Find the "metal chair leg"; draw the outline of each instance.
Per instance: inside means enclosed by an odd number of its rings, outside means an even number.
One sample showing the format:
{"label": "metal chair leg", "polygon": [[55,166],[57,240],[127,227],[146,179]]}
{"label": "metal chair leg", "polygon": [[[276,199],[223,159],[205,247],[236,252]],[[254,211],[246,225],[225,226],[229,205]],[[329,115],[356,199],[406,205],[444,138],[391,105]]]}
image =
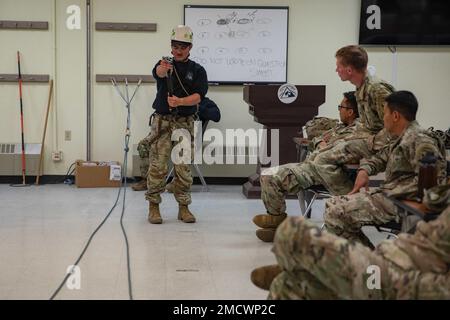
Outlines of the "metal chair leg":
{"label": "metal chair leg", "polygon": [[297,195],[298,198],[301,211],[301,213],[304,217],[306,209],[305,190],[302,190],[298,192]]}
{"label": "metal chair leg", "polygon": [[317,193],[314,193],[314,194],[312,198],[307,207],[303,216],[306,216],[306,218],[310,219],[311,217],[312,206],[315,201],[317,197]]}
{"label": "metal chair leg", "polygon": [[166,178],[166,184],[167,184],[170,178],[171,177],[173,176],[174,168],[173,166],[172,166]]}
{"label": "metal chair leg", "polygon": [[209,192],[208,187],[204,178],[197,164],[193,164],[193,165],[202,184],[204,189],[204,191]]}
{"label": "metal chair leg", "polygon": [[[197,164],[193,164],[195,170],[198,176],[201,181],[204,191],[208,192],[209,190],[205,180],[202,174],[200,169]],[[172,166],[166,178],[166,184],[168,183],[169,179],[173,176],[174,170],[174,166]]]}

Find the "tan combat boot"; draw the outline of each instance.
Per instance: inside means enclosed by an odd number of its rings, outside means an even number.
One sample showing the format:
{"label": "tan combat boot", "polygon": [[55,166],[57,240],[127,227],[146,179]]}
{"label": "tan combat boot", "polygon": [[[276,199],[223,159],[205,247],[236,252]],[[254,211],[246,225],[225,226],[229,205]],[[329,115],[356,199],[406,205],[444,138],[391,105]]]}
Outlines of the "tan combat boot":
{"label": "tan combat boot", "polygon": [[150,202],[149,205],[149,210],[148,221],[152,224],[160,224],[162,223],[162,219],[160,214],[159,205],[159,204]]}
{"label": "tan combat boot", "polygon": [[251,280],[253,284],[260,288],[264,290],[269,290],[271,284],[273,280],[282,270],[279,266],[280,265],[267,265],[269,266],[265,266],[254,269],[251,274]]}
{"label": "tan combat boot", "polygon": [[147,190],[147,180],[145,179],[142,180],[132,185],[132,189],[135,191],[143,191]]}
{"label": "tan combat boot", "polygon": [[276,230],[277,229],[269,228],[263,228],[257,230],[256,233],[257,238],[258,238],[264,242],[273,242]]}
{"label": "tan combat boot", "polygon": [[196,221],[195,217],[194,216],[189,210],[187,205],[179,205],[178,219],[181,220],[186,223],[195,223]]}
{"label": "tan combat boot", "polygon": [[264,214],[256,215],[253,219],[253,221],[258,227],[263,228],[268,228],[275,229],[286,219],[287,215],[286,213],[282,213],[281,215],[276,215]]}
{"label": "tan combat boot", "polygon": [[257,215],[253,218],[253,222],[262,229],[256,230],[256,236],[261,240],[265,242],[273,242],[276,230],[279,225],[285,220],[288,214],[284,213],[280,215],[275,215],[265,214]]}

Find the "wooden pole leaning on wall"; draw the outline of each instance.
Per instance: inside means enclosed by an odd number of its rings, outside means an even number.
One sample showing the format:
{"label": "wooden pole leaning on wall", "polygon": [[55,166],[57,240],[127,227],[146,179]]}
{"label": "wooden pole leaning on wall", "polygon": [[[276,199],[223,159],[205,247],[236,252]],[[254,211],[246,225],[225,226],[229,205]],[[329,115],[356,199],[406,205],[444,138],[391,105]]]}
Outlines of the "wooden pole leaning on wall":
{"label": "wooden pole leaning on wall", "polygon": [[51,102],[52,97],[53,85],[53,79],[51,79],[49,83],[49,93],[47,107],[45,120],[44,129],[43,133],[41,146],[39,163],[38,168],[38,173],[36,179],[36,185],[40,184],[39,183],[40,177],[42,174],[42,166],[44,149],[44,145],[46,133],[48,119]]}

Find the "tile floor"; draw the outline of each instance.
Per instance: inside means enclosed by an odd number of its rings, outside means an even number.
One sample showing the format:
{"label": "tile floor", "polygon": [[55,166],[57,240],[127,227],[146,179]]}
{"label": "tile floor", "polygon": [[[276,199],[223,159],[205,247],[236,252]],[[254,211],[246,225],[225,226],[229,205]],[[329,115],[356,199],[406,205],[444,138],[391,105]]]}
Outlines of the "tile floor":
{"label": "tile floor", "polygon": [[[258,266],[275,263],[275,259],[270,250],[272,244],[260,242],[254,235],[256,229],[251,220],[255,214],[265,212],[262,202],[258,200],[246,200],[241,191],[241,186],[210,186],[210,192],[201,192],[201,186],[194,186],[192,210],[196,215],[198,222],[194,224],[185,224],[177,220],[177,206],[172,194],[164,193],[161,207],[164,223],[160,225],[152,225],[147,222],[147,203],[144,198],[144,193],[127,190],[124,222],[130,246],[133,295],[135,299],[265,299],[268,293],[253,286],[249,277],[251,270]],[[64,278],[67,268],[75,262],[90,235],[104,218],[112,206],[117,196],[117,189],[100,188],[96,189],[79,189],[74,186],[62,185],[50,185],[15,188],[0,184],[0,299],[48,299]],[[122,205],[121,201],[107,221],[96,235],[79,265],[81,272],[81,288],[70,290],[65,285],[55,299],[128,299],[128,289],[125,244],[119,223]],[[318,201],[313,208],[313,220],[320,224],[324,207],[324,201]],[[288,213],[294,215],[300,213],[297,200],[288,200]],[[384,237],[369,229],[369,236],[376,241]]]}

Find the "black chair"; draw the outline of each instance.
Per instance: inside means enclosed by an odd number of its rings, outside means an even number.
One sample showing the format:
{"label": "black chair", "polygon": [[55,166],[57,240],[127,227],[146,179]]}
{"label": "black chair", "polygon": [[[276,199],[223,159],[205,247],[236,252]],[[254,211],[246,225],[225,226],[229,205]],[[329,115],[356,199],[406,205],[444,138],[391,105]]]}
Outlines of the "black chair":
{"label": "black chair", "polygon": [[398,235],[401,231],[402,224],[401,222],[391,221],[384,224],[376,226],[374,227],[381,233],[386,233],[388,234],[387,239],[396,238],[394,239],[398,238]]}
{"label": "black chair", "polygon": [[[315,185],[303,190],[302,190],[297,194],[299,201],[302,215],[309,219],[311,216],[312,207],[315,201],[319,199],[325,199],[333,197],[328,190],[322,185]],[[350,164],[344,166],[344,170],[347,176],[354,182],[356,179],[358,165]]]}

